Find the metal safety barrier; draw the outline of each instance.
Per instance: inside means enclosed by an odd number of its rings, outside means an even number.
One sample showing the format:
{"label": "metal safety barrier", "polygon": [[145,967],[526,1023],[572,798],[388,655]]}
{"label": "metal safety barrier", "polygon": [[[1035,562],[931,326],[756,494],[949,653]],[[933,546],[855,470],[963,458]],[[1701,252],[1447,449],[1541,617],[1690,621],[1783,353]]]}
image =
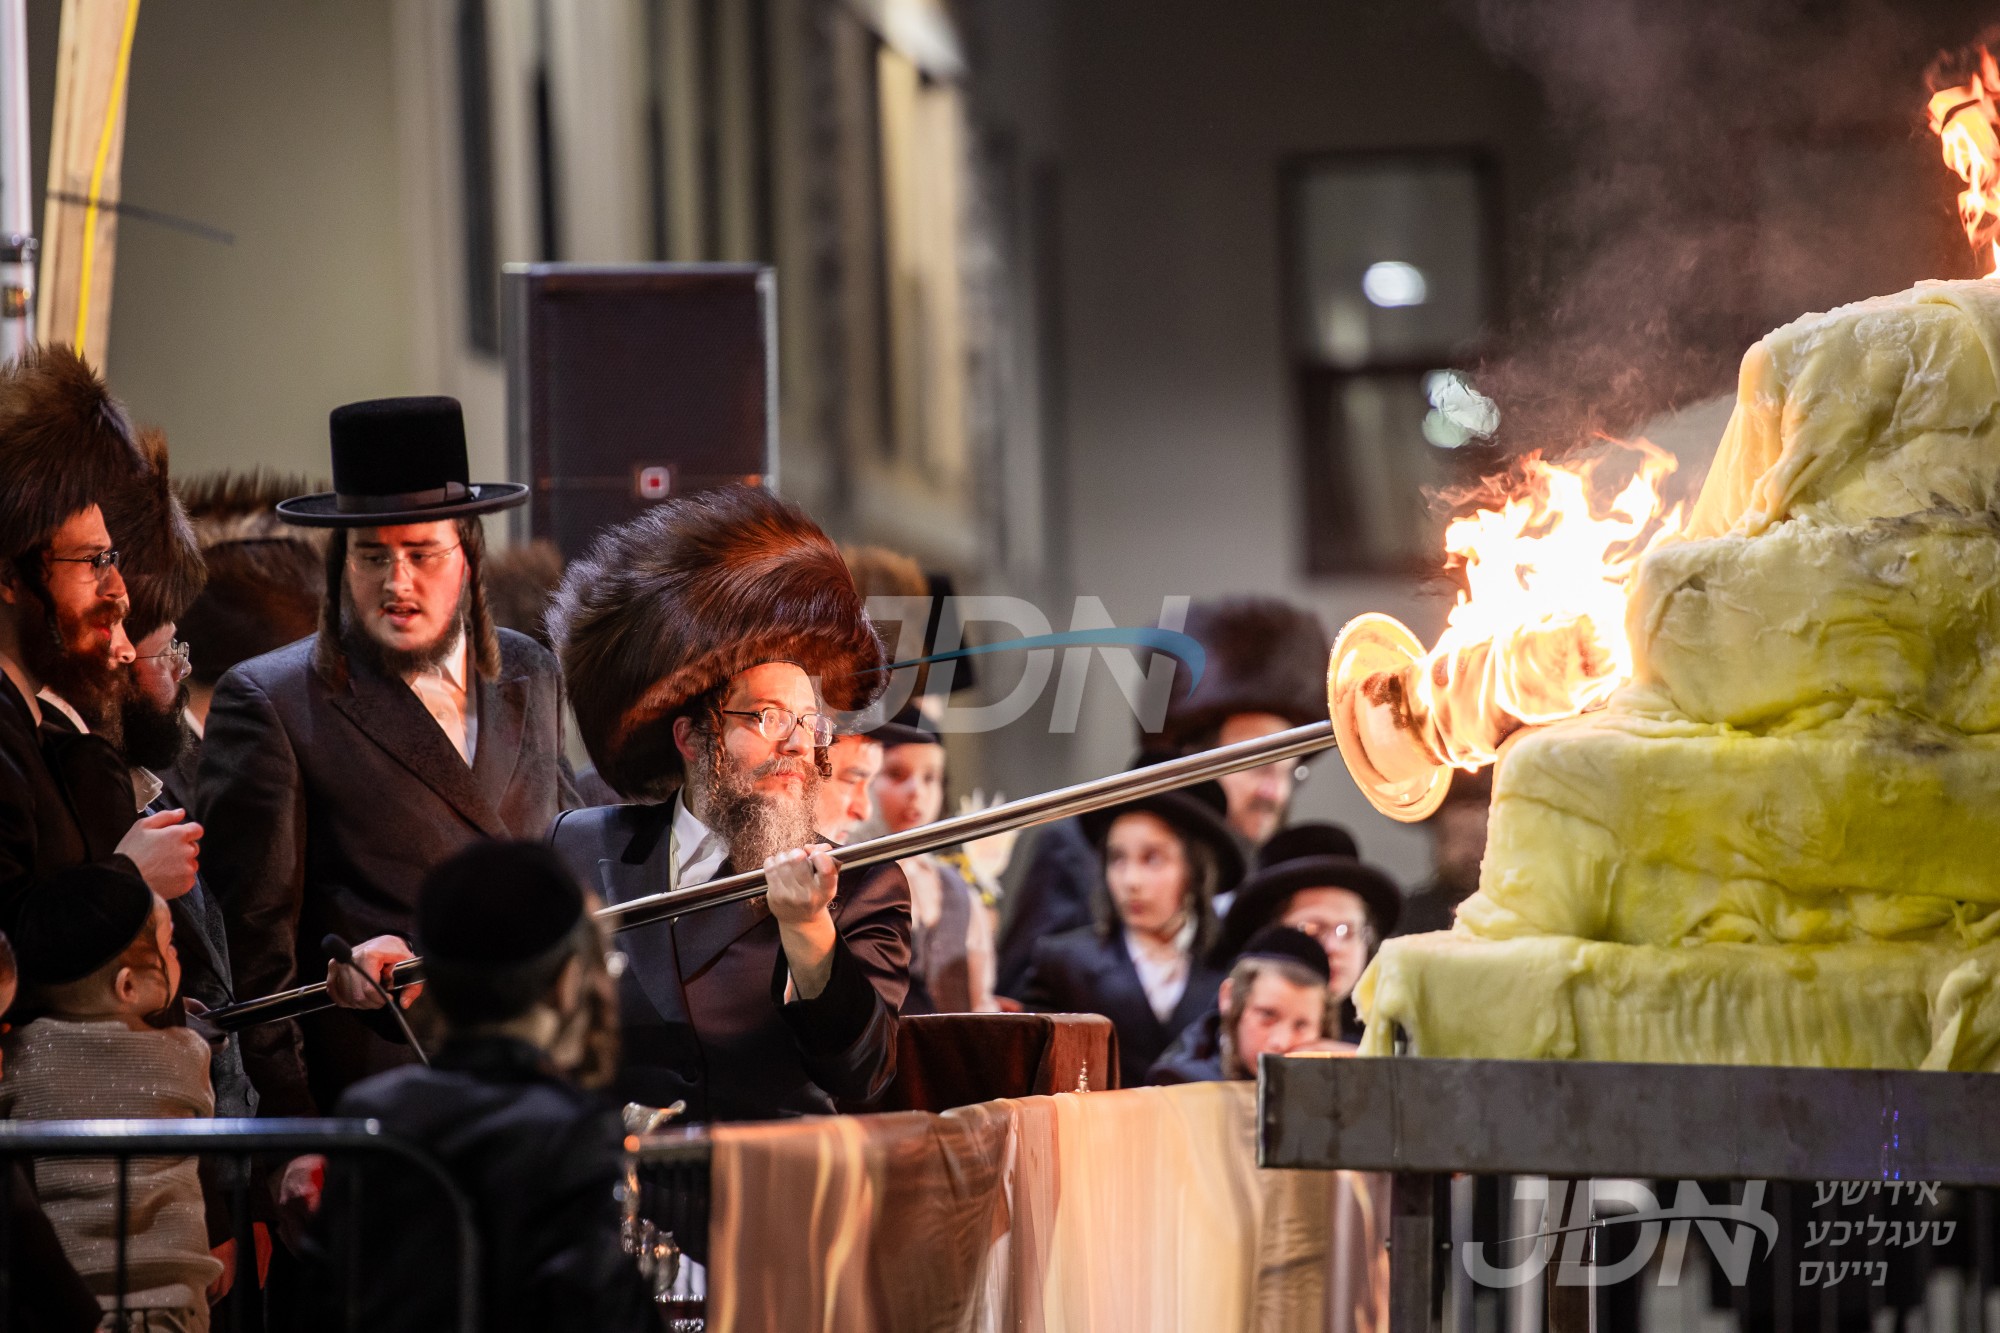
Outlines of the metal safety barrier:
{"label": "metal safety barrier", "polygon": [[[12,1305],[17,1238],[11,1234],[15,1164],[47,1159],[109,1159],[117,1165],[113,1328],[125,1328],[136,1311],[128,1311],[129,1183],[135,1158],[197,1158],[228,1164],[229,1210],[237,1260],[235,1295],[215,1327],[228,1333],[249,1333],[263,1323],[252,1302],[257,1263],[251,1191],[260,1166],[310,1154],[323,1155],[332,1163],[367,1157],[391,1159],[434,1188],[450,1223],[455,1250],[449,1270],[440,1255],[440,1280],[451,1282],[456,1310],[451,1325],[467,1333],[478,1330],[480,1289],[478,1239],[470,1202],[441,1166],[418,1148],[383,1133],[375,1121],[322,1119],[272,1120],[171,1120],[0,1121],[0,1320]],[[349,1263],[339,1266],[337,1323],[359,1333],[360,1294],[368,1276]],[[333,1220],[336,1226],[359,1226],[362,1220],[357,1208],[350,1217]],[[335,1247],[351,1257],[353,1245]]]}

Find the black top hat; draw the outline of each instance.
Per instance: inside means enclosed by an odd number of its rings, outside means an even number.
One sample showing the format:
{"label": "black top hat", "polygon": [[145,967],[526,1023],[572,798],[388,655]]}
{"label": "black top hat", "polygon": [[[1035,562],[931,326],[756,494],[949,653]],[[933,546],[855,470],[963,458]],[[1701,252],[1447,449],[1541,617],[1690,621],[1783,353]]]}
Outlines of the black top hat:
{"label": "black top hat", "polygon": [[462,410],[456,398],[438,396],[369,400],[338,407],[329,415],[334,491],[292,498],[277,505],[277,513],[286,521],[306,527],[374,527],[427,522],[471,516],[518,505],[527,499],[527,486],[517,483],[470,483]]}
{"label": "black top hat", "polygon": [[1214,856],[1218,870],[1217,893],[1231,890],[1243,876],[1244,859],[1237,841],[1226,820],[1227,798],[1219,783],[1207,780],[1184,788],[1170,790],[1083,814],[1079,820],[1088,838],[1101,850],[1115,820],[1130,813],[1148,813],[1161,818],[1183,835],[1204,844]]}
{"label": "black top hat", "polygon": [[1303,889],[1329,887],[1349,890],[1362,899],[1378,939],[1391,935],[1400,916],[1403,895],[1390,876],[1359,859],[1356,844],[1346,830],[1329,823],[1304,823],[1280,830],[1259,850],[1258,869],[1243,882],[1225,919],[1215,949],[1215,958],[1222,962],[1240,955],[1257,930],[1277,919],[1291,895]]}

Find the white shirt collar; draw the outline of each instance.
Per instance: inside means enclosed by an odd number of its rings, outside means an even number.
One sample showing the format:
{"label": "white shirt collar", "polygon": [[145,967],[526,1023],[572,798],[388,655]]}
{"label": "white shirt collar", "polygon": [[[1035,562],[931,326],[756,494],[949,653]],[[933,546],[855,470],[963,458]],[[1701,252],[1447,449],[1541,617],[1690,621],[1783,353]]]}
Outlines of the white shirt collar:
{"label": "white shirt collar", "polygon": [[439,662],[411,673],[404,678],[413,682],[418,676],[430,675],[440,677],[462,693],[466,692],[469,652],[465,635],[461,630],[455,645]]}
{"label": "white shirt collar", "polygon": [[675,809],[672,826],[675,879],[676,887],[685,887],[706,882],[714,877],[727,857],[728,849],[724,840],[690,811],[683,792],[675,796]]}
{"label": "white shirt collar", "polygon": [[133,766],[130,771],[137,811],[143,812],[159,797],[164,788],[164,783],[154,772],[143,767]]}
{"label": "white shirt collar", "polygon": [[1168,1021],[1185,993],[1189,976],[1191,951],[1196,933],[1196,922],[1190,917],[1174,939],[1175,953],[1172,958],[1160,958],[1141,948],[1133,939],[1129,931],[1121,931],[1121,936],[1151,1009],[1163,1024]]}

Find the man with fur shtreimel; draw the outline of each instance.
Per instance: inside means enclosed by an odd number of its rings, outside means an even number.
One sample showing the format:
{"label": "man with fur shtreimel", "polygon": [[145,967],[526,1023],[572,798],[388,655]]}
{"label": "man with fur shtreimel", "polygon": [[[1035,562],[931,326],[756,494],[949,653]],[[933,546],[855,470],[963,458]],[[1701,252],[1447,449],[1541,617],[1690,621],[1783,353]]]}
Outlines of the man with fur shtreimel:
{"label": "man with fur shtreimel", "polygon": [[898,1012],[908,987],[911,916],[907,880],[895,864],[838,872],[813,824],[834,712],[866,708],[886,680],[883,651],[838,549],[800,509],[756,488],[732,487],[667,502],[602,535],[587,556],[571,566],[549,616],[584,741],[603,780],[633,803],[567,813],[551,832],[554,846],[583,880],[613,904],[763,866],[770,874],[768,895],[620,933],[629,963],[619,981],[624,1053],[616,1086],[625,1099],[662,1107],[683,1099],[693,1120],[753,1119],[815,1113],[878,1096],[893,1076]]}
{"label": "man with fur shtreimel", "polygon": [[103,507],[113,493],[149,472],[131,421],[93,369],[66,346],[38,346],[0,368],[0,930],[5,928],[31,881],[54,870],[82,863],[106,864],[137,874],[166,899],[183,894],[194,881],[199,827],[176,812],[137,821],[130,776],[111,742],[78,726],[73,713],[110,714],[134,651],[123,626],[131,602],[120,566],[119,536],[108,529]]}

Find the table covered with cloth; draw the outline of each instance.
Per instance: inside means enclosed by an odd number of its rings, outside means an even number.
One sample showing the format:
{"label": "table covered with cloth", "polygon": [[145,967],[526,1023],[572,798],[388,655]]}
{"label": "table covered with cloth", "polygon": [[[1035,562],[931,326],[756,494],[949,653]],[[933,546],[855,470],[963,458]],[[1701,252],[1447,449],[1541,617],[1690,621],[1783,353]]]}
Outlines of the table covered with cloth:
{"label": "table covered with cloth", "polygon": [[713,1333],[819,1330],[823,1333],[1016,1330],[1028,1333],[1123,1329],[1174,1331],[1375,1329],[1386,1328],[1387,1178],[1357,1174],[1259,1170],[1255,1163],[1255,1087],[1248,1082],[996,1100],[935,1115],[915,1112],[722,1126],[713,1129],[708,1324]]}

